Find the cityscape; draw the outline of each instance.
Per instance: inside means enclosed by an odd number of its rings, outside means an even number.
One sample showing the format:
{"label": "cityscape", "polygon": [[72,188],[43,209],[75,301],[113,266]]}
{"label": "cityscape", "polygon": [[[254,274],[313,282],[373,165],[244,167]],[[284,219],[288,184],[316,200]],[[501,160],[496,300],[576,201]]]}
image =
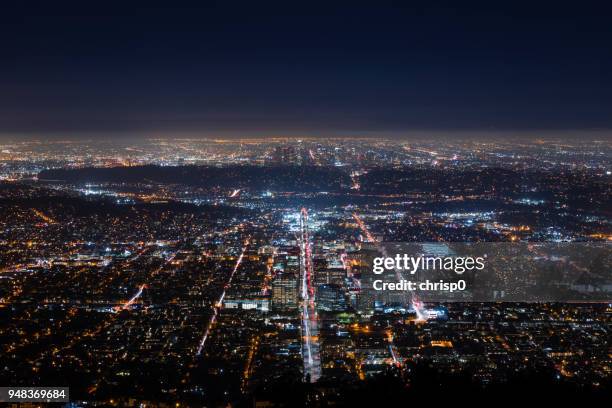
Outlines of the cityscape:
{"label": "cityscape", "polygon": [[223,1],[149,2],[4,2],[0,22],[0,408],[357,408],[483,405],[606,407],[612,400],[612,23],[612,2],[300,1],[285,2]]}
{"label": "cityscape", "polygon": [[429,248],[456,243],[595,243],[608,246],[612,239],[612,144],[607,139],[390,139],[378,138],[162,139],[140,140],[45,140],[7,141],[0,143],[0,384],[14,386],[67,386],[73,406],[340,406],[377,401],[380,392],[391,393],[390,401],[416,401],[435,392],[512,393],[518,389],[609,398],[612,384],[612,257],[610,251],[584,275],[582,286],[610,301],[542,302],[423,302],[416,299],[374,301],[368,294],[368,256],[385,242],[422,243]]}

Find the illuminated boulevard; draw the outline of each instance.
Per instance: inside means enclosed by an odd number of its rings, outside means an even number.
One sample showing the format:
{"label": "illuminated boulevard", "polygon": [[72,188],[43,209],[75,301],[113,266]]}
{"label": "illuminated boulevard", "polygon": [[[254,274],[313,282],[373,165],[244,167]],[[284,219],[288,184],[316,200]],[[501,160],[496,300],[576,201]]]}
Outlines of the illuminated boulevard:
{"label": "illuminated boulevard", "polygon": [[310,241],[308,230],[308,213],[306,209],[302,207],[300,221],[300,265],[301,287],[302,319],[302,333],[303,345],[302,345],[304,365],[304,374],[311,382],[315,382],[321,377],[321,369],[318,338],[318,317],[315,308],[315,292],[312,285],[312,257]]}
{"label": "illuminated boulevard", "polygon": [[213,310],[213,314],[210,320],[202,338],[199,344],[196,354],[198,356],[201,354],[204,347],[209,336],[211,330],[217,318],[219,311],[222,307],[223,303],[226,293],[227,289],[231,284],[234,277],[244,257],[244,255],[249,244],[249,239],[247,239],[243,248],[239,256],[231,273],[227,283],[221,294],[219,300],[215,304]]}

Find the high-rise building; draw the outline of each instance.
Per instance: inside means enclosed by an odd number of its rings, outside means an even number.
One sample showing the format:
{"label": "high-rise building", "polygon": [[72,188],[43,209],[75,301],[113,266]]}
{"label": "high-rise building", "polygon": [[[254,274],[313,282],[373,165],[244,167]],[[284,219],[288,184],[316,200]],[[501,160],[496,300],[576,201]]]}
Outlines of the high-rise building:
{"label": "high-rise building", "polygon": [[317,286],[317,309],[324,311],[345,311],[347,307],[347,304],[344,292],[341,287],[341,286],[333,284],[325,284]]}
{"label": "high-rise building", "polygon": [[285,273],[287,272],[277,274],[272,283],[272,307],[276,310],[289,310],[297,308],[298,304],[298,280],[296,275],[292,273]]}

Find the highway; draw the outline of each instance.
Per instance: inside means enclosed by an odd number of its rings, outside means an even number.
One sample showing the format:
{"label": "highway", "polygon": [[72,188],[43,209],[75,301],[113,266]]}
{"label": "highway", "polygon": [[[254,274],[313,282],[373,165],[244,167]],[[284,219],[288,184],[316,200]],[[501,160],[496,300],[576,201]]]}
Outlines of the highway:
{"label": "highway", "polygon": [[202,338],[197,349],[196,356],[198,356],[202,353],[211,330],[217,318],[219,311],[223,305],[223,301],[225,297],[227,289],[231,284],[234,277],[244,257],[246,251],[249,244],[250,239],[247,239],[243,248],[228,279],[228,281],[223,290],[218,300],[213,307],[213,314],[206,328]]}
{"label": "highway", "polygon": [[315,307],[315,292],[312,283],[313,278],[311,245],[308,228],[308,213],[306,209],[302,207],[300,221],[300,266],[301,288],[302,328],[302,350],[304,365],[304,374],[311,382],[315,382],[321,377],[321,368],[318,337],[319,335],[319,325],[318,318]]}

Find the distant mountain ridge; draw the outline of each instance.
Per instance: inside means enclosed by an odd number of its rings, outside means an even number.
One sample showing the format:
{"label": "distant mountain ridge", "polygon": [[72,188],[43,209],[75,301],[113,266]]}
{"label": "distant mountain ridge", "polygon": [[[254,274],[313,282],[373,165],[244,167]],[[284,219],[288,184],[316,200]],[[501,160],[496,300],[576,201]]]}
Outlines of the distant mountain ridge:
{"label": "distant mountain ridge", "polygon": [[271,166],[266,167],[256,166],[234,166],[222,167],[200,166],[162,166],[148,165],[146,166],[103,168],[57,169],[45,170],[39,173],[38,180],[48,180],[61,181],[69,183],[111,183],[182,184],[205,188],[242,188],[267,189],[279,191],[337,191],[350,182],[348,175],[338,169],[312,166]]}

